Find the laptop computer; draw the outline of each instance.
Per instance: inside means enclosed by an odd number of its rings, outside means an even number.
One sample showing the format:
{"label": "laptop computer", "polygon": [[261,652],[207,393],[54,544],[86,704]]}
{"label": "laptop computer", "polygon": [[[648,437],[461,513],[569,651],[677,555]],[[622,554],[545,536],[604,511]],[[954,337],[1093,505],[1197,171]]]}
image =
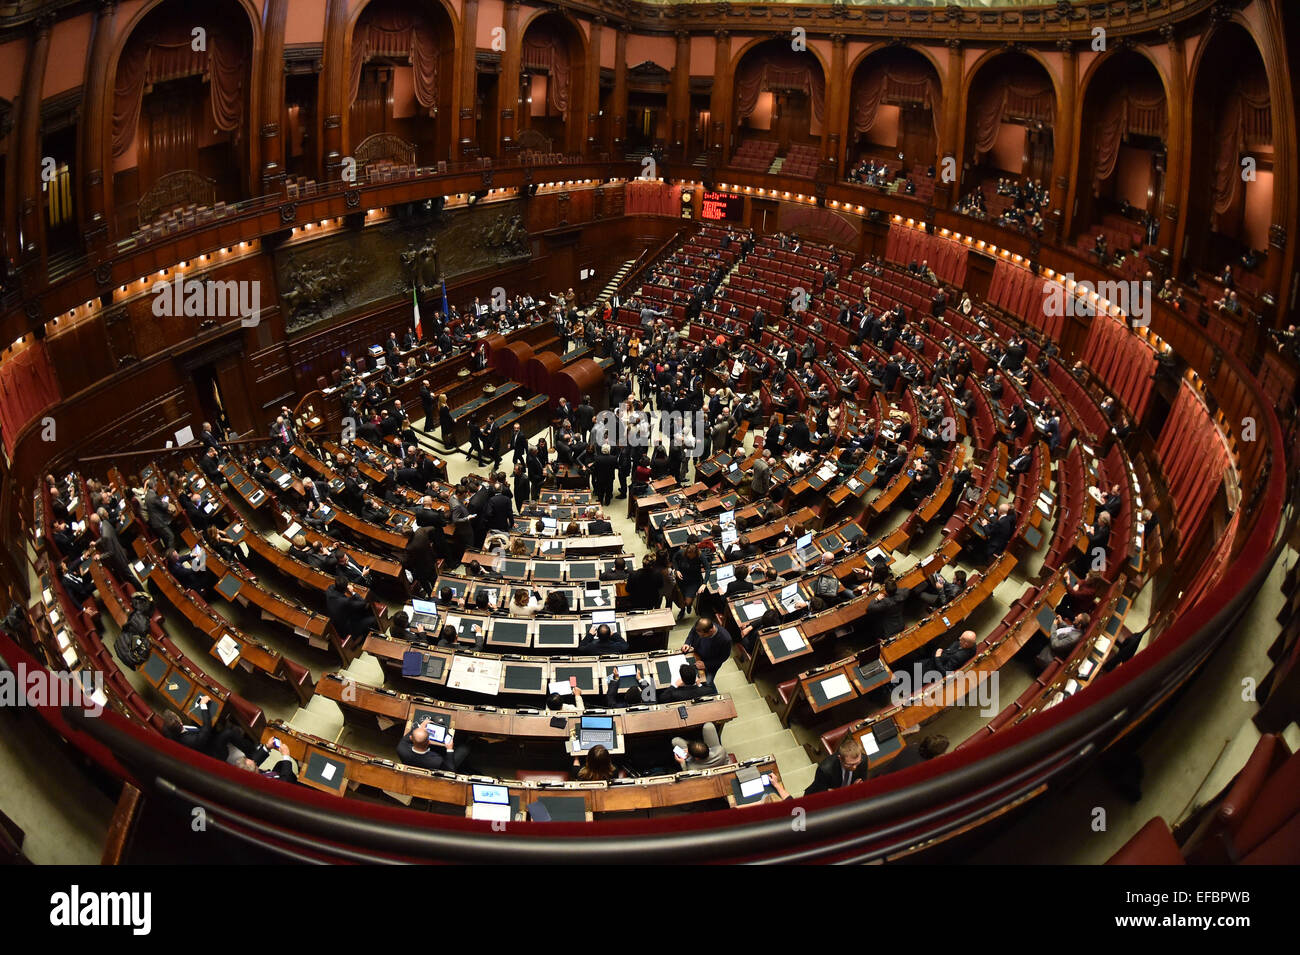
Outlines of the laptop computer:
{"label": "laptop computer", "polygon": [[437,605],[431,601],[419,600],[412,600],[411,625],[435,628],[438,624],[438,614]]}
{"label": "laptop computer", "polygon": [[588,750],[597,745],[602,745],[608,748],[614,747],[614,739],[613,718],[606,716],[584,716],[580,718],[578,736],[578,749],[583,750]]}

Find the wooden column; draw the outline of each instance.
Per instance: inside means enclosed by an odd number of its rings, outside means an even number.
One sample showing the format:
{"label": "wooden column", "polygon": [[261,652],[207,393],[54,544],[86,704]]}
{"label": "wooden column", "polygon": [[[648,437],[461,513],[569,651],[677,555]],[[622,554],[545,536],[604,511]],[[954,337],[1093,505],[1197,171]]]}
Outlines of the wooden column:
{"label": "wooden column", "polygon": [[32,291],[44,281],[44,263],[46,254],[41,173],[43,156],[40,128],[40,109],[54,17],[50,14],[42,14],[35,22],[31,51],[23,76],[21,105],[19,110],[17,147],[18,163],[18,262],[24,290]]}
{"label": "wooden column", "polygon": [[116,0],[102,0],[97,9],[87,72],[81,129],[81,166],[83,172],[82,231],[87,251],[97,260],[95,253],[104,246],[108,238],[108,200],[111,192],[104,179],[112,175],[111,136],[111,116],[107,108],[108,99],[107,92],[113,84],[108,83],[107,71],[112,50]]}
{"label": "wooden column", "polygon": [[729,160],[730,146],[730,108],[732,93],[732,79],[730,67],[730,32],[726,30],[715,30],[715,67],[710,104],[710,133],[711,155],[717,165],[725,164]]}
{"label": "wooden column", "polygon": [[285,175],[285,147],[283,129],[284,99],[284,50],[288,0],[267,0],[263,12],[262,85],[260,134],[261,138],[261,189],[264,195],[282,190]]}
{"label": "wooden column", "polygon": [[599,87],[602,31],[607,18],[601,16],[597,16],[592,19],[590,26],[590,40],[588,45],[585,93],[586,121],[586,134],[582,149],[583,154],[589,157],[594,156],[599,150],[598,138],[599,132]]}
{"label": "wooden column", "polygon": [[841,156],[841,144],[845,142],[847,125],[846,93],[847,79],[845,75],[845,35],[836,33],[831,36],[832,45],[831,74],[827,79],[827,93],[822,133],[822,155],[838,172]]}
{"label": "wooden column", "polygon": [[1073,212],[1080,173],[1086,164],[1080,162],[1080,151],[1074,148],[1075,131],[1080,122],[1080,99],[1076,94],[1078,83],[1078,63],[1074,42],[1063,38],[1056,44],[1062,55],[1062,73],[1060,102],[1053,131],[1053,165],[1052,180],[1048,184],[1053,204],[1061,209],[1061,233],[1057,240],[1067,244],[1073,228]]}
{"label": "wooden column", "polygon": [[[964,47],[961,39],[949,38],[946,42],[948,51],[947,74],[944,84],[940,129],[942,138],[938,150],[936,194],[936,206],[950,209],[959,197],[964,159],[961,124],[963,100],[961,95],[964,79]],[[951,181],[944,181],[945,160],[950,158],[952,162],[953,177]]]}
{"label": "wooden column", "polygon": [[328,181],[339,178],[344,149],[343,134],[344,117],[349,105],[346,99],[349,93],[350,69],[347,38],[348,0],[327,0],[323,66],[320,96],[322,104],[322,159],[321,180]]}
{"label": "wooden column", "polygon": [[690,100],[690,33],[679,29],[676,33],[676,54],[670,89],[669,113],[670,119],[669,155],[679,161],[686,161],[687,142],[689,138]]}
{"label": "wooden column", "polygon": [[627,67],[627,30],[623,25],[619,25],[616,30],[615,61],[615,78],[611,109],[612,114],[610,123],[611,155],[621,159],[625,153],[628,102]]}
{"label": "wooden column", "polygon": [[1165,24],[1160,33],[1169,47],[1171,95],[1167,103],[1168,129],[1164,199],[1161,210],[1159,240],[1161,247],[1170,249],[1170,275],[1177,277],[1180,273],[1184,243],[1191,156],[1191,130],[1187,121],[1191,114],[1190,91],[1186,82],[1186,53],[1183,35],[1172,24]]}
{"label": "wooden column", "polygon": [[462,160],[472,158],[478,154],[476,121],[477,77],[476,59],[477,55],[477,28],[478,0],[462,0],[462,34],[458,52],[459,62],[460,91],[458,117],[458,155]]}
{"label": "wooden column", "polygon": [[500,113],[501,157],[505,158],[507,150],[513,150],[518,124],[518,111],[524,106],[519,97],[523,38],[519,28],[519,0],[507,0],[505,7],[504,27],[506,36],[499,90]]}

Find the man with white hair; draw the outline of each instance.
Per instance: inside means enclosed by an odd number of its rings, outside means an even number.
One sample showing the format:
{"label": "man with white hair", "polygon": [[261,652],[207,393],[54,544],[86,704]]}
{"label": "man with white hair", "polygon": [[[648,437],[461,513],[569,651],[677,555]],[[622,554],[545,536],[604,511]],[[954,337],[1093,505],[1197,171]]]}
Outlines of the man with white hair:
{"label": "man with white hair", "polygon": [[592,474],[593,490],[597,500],[603,505],[607,506],[612,502],[614,479],[618,463],[618,456],[613,453],[612,445],[607,441],[601,445],[592,465]]}
{"label": "man with white hair", "polygon": [[751,475],[750,488],[754,500],[764,499],[770,491],[772,486],[771,467],[772,452],[765,448],[760,456],[751,467]]}

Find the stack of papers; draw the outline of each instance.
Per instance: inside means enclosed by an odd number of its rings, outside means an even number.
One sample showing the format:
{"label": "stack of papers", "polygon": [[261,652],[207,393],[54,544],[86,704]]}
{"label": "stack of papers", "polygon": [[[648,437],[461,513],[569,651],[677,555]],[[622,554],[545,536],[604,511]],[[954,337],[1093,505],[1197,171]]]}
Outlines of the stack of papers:
{"label": "stack of papers", "polygon": [[240,647],[231,636],[227,634],[217,641],[214,648],[220,660],[225,666],[230,667],[238,657],[240,652]]}

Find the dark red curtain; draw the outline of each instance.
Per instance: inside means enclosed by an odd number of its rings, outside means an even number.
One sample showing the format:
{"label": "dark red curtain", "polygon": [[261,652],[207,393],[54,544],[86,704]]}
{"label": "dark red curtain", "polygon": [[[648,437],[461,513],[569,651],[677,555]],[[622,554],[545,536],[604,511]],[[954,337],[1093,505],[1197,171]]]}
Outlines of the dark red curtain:
{"label": "dark red curtain", "polygon": [[815,57],[790,51],[763,54],[747,59],[736,79],[736,124],[741,123],[755,111],[760,93],[766,90],[799,90],[810,97],[814,116],[819,122],[823,120],[825,100],[825,79]]}
{"label": "dark red curtain", "polygon": [[1229,453],[1222,436],[1197,392],[1188,382],[1184,381],[1157,443],[1157,455],[1173,502],[1181,536],[1180,557],[1191,544],[1198,528],[1224,477],[1230,461]]}
{"label": "dark red curtain", "polygon": [[1091,330],[1084,349],[1083,360],[1129,410],[1136,419],[1144,414],[1148,403],[1157,361],[1154,349],[1144,340],[1138,337],[1124,324],[1108,316],[1098,316],[1091,320]]}
{"label": "dark red curtain", "polygon": [[643,214],[679,216],[681,212],[681,186],[657,182],[639,181],[631,181],[626,184],[625,195],[625,214]]}
{"label": "dark red curtain", "polygon": [[44,341],[33,341],[19,345],[0,362],[0,420],[6,449],[12,456],[14,440],[21,428],[62,397]]}
{"label": "dark red curtain", "polygon": [[870,71],[854,86],[850,119],[852,138],[869,131],[874,125],[879,105],[883,103],[895,105],[916,104],[930,109],[935,132],[938,137],[941,98],[938,78],[928,69],[919,65],[903,66],[879,66]]}
{"label": "dark red curtain", "polygon": [[885,258],[905,266],[914,262],[918,264],[926,260],[939,277],[947,283],[958,286],[963,285],[967,274],[969,248],[957,240],[939,235],[931,235],[920,229],[907,226],[897,222],[891,224],[887,240]]}
{"label": "dark red curtain", "polygon": [[419,105],[431,115],[438,108],[438,82],[439,56],[436,33],[428,18],[417,12],[391,4],[382,6],[373,5],[364,12],[353,34],[351,51],[350,104],[356,101],[360,88],[363,67],[368,60],[375,57],[406,59],[412,66],[416,99]]}
{"label": "dark red curtain", "polygon": [[139,120],[144,88],[148,85],[194,75],[202,75],[209,82],[212,123],[217,129],[238,134],[242,125],[245,93],[252,55],[246,44],[230,30],[214,27],[207,34],[205,50],[193,50],[192,25],[187,21],[167,24],[145,25],[132,36],[120,57],[114,92],[113,123],[113,157],[119,157],[126,153],[134,139]]}

